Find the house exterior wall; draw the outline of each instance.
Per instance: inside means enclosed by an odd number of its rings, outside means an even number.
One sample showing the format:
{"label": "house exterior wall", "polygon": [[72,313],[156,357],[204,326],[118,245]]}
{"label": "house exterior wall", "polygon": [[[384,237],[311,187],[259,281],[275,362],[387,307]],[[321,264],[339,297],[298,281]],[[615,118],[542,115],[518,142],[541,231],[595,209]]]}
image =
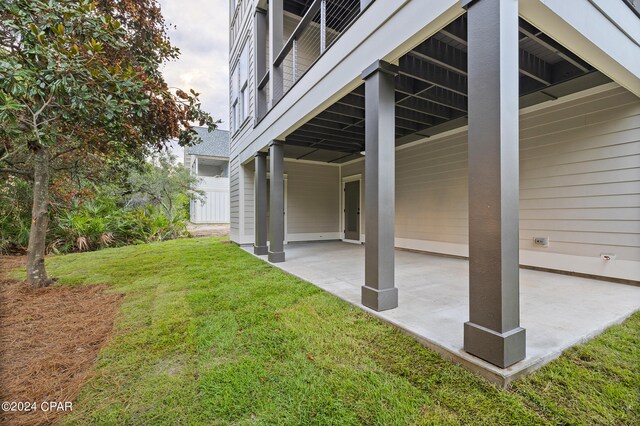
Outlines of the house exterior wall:
{"label": "house exterior wall", "polygon": [[241,215],[241,206],[244,210],[245,206],[241,201],[240,180],[241,166],[237,158],[230,161],[230,239],[238,243],[247,243],[244,239],[243,225],[245,220],[244,215]]}
{"label": "house exterior wall", "polygon": [[333,166],[285,161],[285,173],[287,177],[287,241],[293,241],[339,239],[340,196],[339,187],[339,167]]}
{"label": "house exterior wall", "polygon": [[[525,265],[636,280],[640,279],[640,100],[623,88],[614,87],[609,90],[555,106],[521,114],[520,147],[520,238],[521,262]],[[396,156],[396,246],[406,248],[462,256],[468,256],[467,132],[462,132],[398,150]],[[341,177],[364,174],[364,160],[342,166]],[[533,237],[549,237],[549,248],[535,247]],[[599,256],[604,253],[616,254],[616,261],[605,262]],[[362,213],[366,215],[362,193]]]}
{"label": "house exterior wall", "polygon": [[[249,92],[248,96],[249,108],[249,112],[245,120],[234,127],[230,127],[231,132],[230,151],[238,149],[240,140],[251,131],[253,123],[255,96],[255,87],[256,83],[254,73],[253,18],[257,6],[260,2],[257,0],[238,0],[236,9],[231,11],[230,34],[229,68],[230,74],[238,62],[241,53],[244,47],[248,45],[248,84]],[[232,83],[229,86],[229,103],[231,106],[232,96]],[[230,126],[234,126],[232,117],[230,115],[229,120]]]}
{"label": "house exterior wall", "polygon": [[[423,39],[434,33],[443,26],[463,13],[458,0],[438,0],[384,1],[376,0],[330,48],[268,113],[264,118],[253,127],[247,125],[232,135],[231,150],[231,158],[238,157],[240,162],[244,164],[251,161],[255,152],[265,148],[271,140],[279,140],[285,138],[295,127],[304,123],[305,119],[322,110],[361,83],[361,72],[375,60],[382,59],[392,61]],[[253,78],[253,66],[251,53],[249,75]],[[235,60],[232,54],[231,63]],[[414,19],[418,15],[422,19]]]}
{"label": "house exterior wall", "polygon": [[198,172],[199,176],[204,177],[213,177],[222,175],[226,174],[226,166],[206,164],[198,164]]}
{"label": "house exterior wall", "polygon": [[[521,262],[526,265],[636,280],[640,280],[640,177],[638,76],[640,63],[628,54],[640,37],[623,12],[631,13],[622,2],[578,0],[570,7],[561,1],[520,1],[520,12],[523,17],[557,39],[626,88],[616,87],[601,93],[540,109],[528,109],[521,114],[521,187],[520,236]],[[253,13],[259,1],[243,0],[232,23],[230,62],[232,67],[245,42],[249,45],[250,118],[232,135],[230,172],[231,240],[243,244],[253,243],[253,156],[273,139],[283,139],[306,120],[360,84],[360,72],[375,59],[394,61],[411,47],[463,13],[457,0],[376,1],[303,77],[260,122],[255,120],[254,99],[255,80],[253,46]],[[461,131],[398,150],[396,172],[396,246],[456,255],[467,256],[468,227],[466,131]],[[364,160],[340,166],[286,161],[288,241],[326,238],[342,231],[341,178],[362,174],[361,209],[364,216]],[[532,237],[550,237],[549,248],[536,248]],[[284,34],[286,39],[295,25],[295,19],[286,16]],[[599,258],[601,253],[616,253],[617,259],[608,263]]]}
{"label": "house exterior wall", "polygon": [[[335,165],[325,165],[321,163],[308,163],[293,161],[285,161],[286,207],[286,217],[287,241],[302,241],[339,239],[340,204],[339,179],[340,168]],[[242,235],[239,226],[232,224],[232,229],[238,234],[234,241],[244,244],[254,243],[254,171],[252,163],[242,167],[244,177],[242,195],[238,193],[235,197],[242,197],[243,203],[235,201],[233,191],[231,196],[232,212],[232,217],[242,217]]]}

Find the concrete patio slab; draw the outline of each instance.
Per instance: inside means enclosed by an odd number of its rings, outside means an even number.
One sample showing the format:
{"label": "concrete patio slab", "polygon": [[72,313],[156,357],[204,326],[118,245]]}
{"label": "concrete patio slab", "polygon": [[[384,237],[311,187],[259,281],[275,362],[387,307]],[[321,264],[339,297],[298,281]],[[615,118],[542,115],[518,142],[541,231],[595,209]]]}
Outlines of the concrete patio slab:
{"label": "concrete patio slab", "polygon": [[[328,242],[292,243],[285,246],[286,262],[273,265],[339,297],[392,324],[452,361],[459,363],[496,383],[505,386],[515,379],[542,366],[561,355],[564,350],[593,337],[612,325],[621,322],[640,308],[640,287],[525,269],[520,269],[521,325],[527,330],[527,358],[504,370],[465,352],[463,348],[463,323],[468,320],[468,260],[396,250],[396,285],[399,290],[399,308],[378,313],[363,306],[360,301],[361,287],[364,283],[364,246],[332,241]],[[252,253],[251,247],[243,247],[247,252]],[[257,256],[265,260],[267,256]]]}

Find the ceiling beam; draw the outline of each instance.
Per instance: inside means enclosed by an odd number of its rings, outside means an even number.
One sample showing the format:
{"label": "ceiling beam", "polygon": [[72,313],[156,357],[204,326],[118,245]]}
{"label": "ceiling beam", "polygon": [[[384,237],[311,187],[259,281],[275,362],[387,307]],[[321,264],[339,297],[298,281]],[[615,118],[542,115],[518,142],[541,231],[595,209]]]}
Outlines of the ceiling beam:
{"label": "ceiling beam", "polygon": [[427,62],[410,55],[405,55],[399,59],[399,74],[407,76],[424,82],[429,83],[458,94],[465,96],[467,95],[467,80],[466,76],[455,73],[429,62]]}
{"label": "ceiling beam", "polygon": [[451,92],[426,82],[415,80],[410,77],[401,75],[396,78],[396,92],[406,96],[411,96],[429,101],[436,104],[455,110],[467,113],[467,98],[465,96]]}
{"label": "ceiling beam", "polygon": [[422,59],[462,75],[467,75],[467,56],[465,51],[453,47],[435,38],[430,38],[417,46],[408,53]]}
{"label": "ceiling beam", "polygon": [[326,130],[345,132],[348,134],[357,135],[364,135],[364,126],[346,125],[320,119],[319,120],[317,117],[312,119],[303,126],[309,125],[314,127],[315,129],[323,131]]}
{"label": "ceiling beam", "polygon": [[324,140],[295,135],[291,135],[285,139],[285,144],[307,147],[324,148],[332,150],[341,150],[345,152],[357,152],[362,149],[362,145],[348,143],[344,143],[331,140]]}
{"label": "ceiling beam", "polygon": [[578,56],[526,21],[521,18],[519,23],[520,27],[520,32],[528,37],[533,41],[544,47],[548,50],[556,54],[584,72],[590,71],[593,69],[589,64],[578,57]]}
{"label": "ceiling beam", "polygon": [[[396,91],[395,101],[397,109],[413,111],[429,115],[436,118],[445,119],[451,119],[451,109],[437,103],[430,102],[426,99],[421,99],[413,94],[405,94],[400,91]],[[350,94],[353,100],[356,96],[361,99],[353,104],[364,108],[365,96],[363,91],[352,91]],[[412,97],[416,101],[410,101]]]}
{"label": "ceiling beam", "polygon": [[[437,120],[437,118],[445,119],[448,117],[435,117],[429,114],[428,112],[413,108],[407,108],[396,104],[395,117],[423,125],[432,126]],[[365,109],[365,98],[354,94],[349,94],[341,99],[338,103],[355,107],[364,111]]]}
{"label": "ceiling beam", "polygon": [[520,48],[519,55],[519,69],[520,73],[541,83],[547,86],[552,85],[552,70],[553,66],[540,58]]}
{"label": "ceiling beam", "polygon": [[413,111],[421,112],[437,118],[446,120],[452,118],[452,113],[451,109],[419,97],[409,96],[396,92],[396,104],[398,108],[402,108]]}
{"label": "ceiling beam", "polygon": [[[466,76],[468,72],[467,55],[466,51],[452,46],[444,42],[434,38],[430,38],[413,49],[407,54],[412,55],[421,60],[426,61],[456,73]],[[519,49],[520,59],[520,73],[540,82],[548,86],[552,84],[552,70],[553,66],[535,55],[523,49]]]}
{"label": "ceiling beam", "polygon": [[336,140],[347,142],[364,143],[365,137],[364,133],[360,135],[352,135],[345,132],[338,131],[334,131],[327,129],[322,129],[320,130],[314,129],[312,125],[305,124],[305,125],[298,129],[293,134],[297,135],[301,135],[323,139]]}

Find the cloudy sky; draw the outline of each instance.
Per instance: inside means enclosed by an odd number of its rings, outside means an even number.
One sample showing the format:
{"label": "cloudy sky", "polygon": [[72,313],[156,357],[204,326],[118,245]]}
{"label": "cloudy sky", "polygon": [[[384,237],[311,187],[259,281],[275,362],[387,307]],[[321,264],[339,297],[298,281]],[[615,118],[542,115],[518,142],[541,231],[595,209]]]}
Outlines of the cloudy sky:
{"label": "cloudy sky", "polygon": [[170,35],[172,44],[181,50],[181,56],[179,60],[168,64],[164,70],[165,79],[171,87],[178,87],[184,90],[193,89],[201,94],[204,109],[223,122],[218,128],[228,130],[228,6],[228,0],[160,0],[164,17],[171,26]]}

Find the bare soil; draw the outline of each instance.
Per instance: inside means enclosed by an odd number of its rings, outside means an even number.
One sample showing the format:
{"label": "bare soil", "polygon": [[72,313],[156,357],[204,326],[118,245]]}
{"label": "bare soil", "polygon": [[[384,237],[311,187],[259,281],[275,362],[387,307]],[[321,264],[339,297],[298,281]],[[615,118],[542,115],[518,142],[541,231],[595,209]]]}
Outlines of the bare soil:
{"label": "bare soil", "polygon": [[55,287],[33,290],[24,282],[10,278],[7,272],[24,265],[25,258],[21,256],[0,256],[0,401],[35,402],[38,410],[26,413],[0,411],[0,423],[10,425],[46,425],[55,423],[66,413],[44,412],[39,404],[46,401],[66,402],[75,400],[80,388],[90,376],[99,351],[108,341],[112,332],[122,295],[104,292],[106,286]]}
{"label": "bare soil", "polygon": [[197,238],[209,237],[218,236],[229,236],[230,227],[229,224],[192,224],[190,223],[187,228],[192,237]]}

